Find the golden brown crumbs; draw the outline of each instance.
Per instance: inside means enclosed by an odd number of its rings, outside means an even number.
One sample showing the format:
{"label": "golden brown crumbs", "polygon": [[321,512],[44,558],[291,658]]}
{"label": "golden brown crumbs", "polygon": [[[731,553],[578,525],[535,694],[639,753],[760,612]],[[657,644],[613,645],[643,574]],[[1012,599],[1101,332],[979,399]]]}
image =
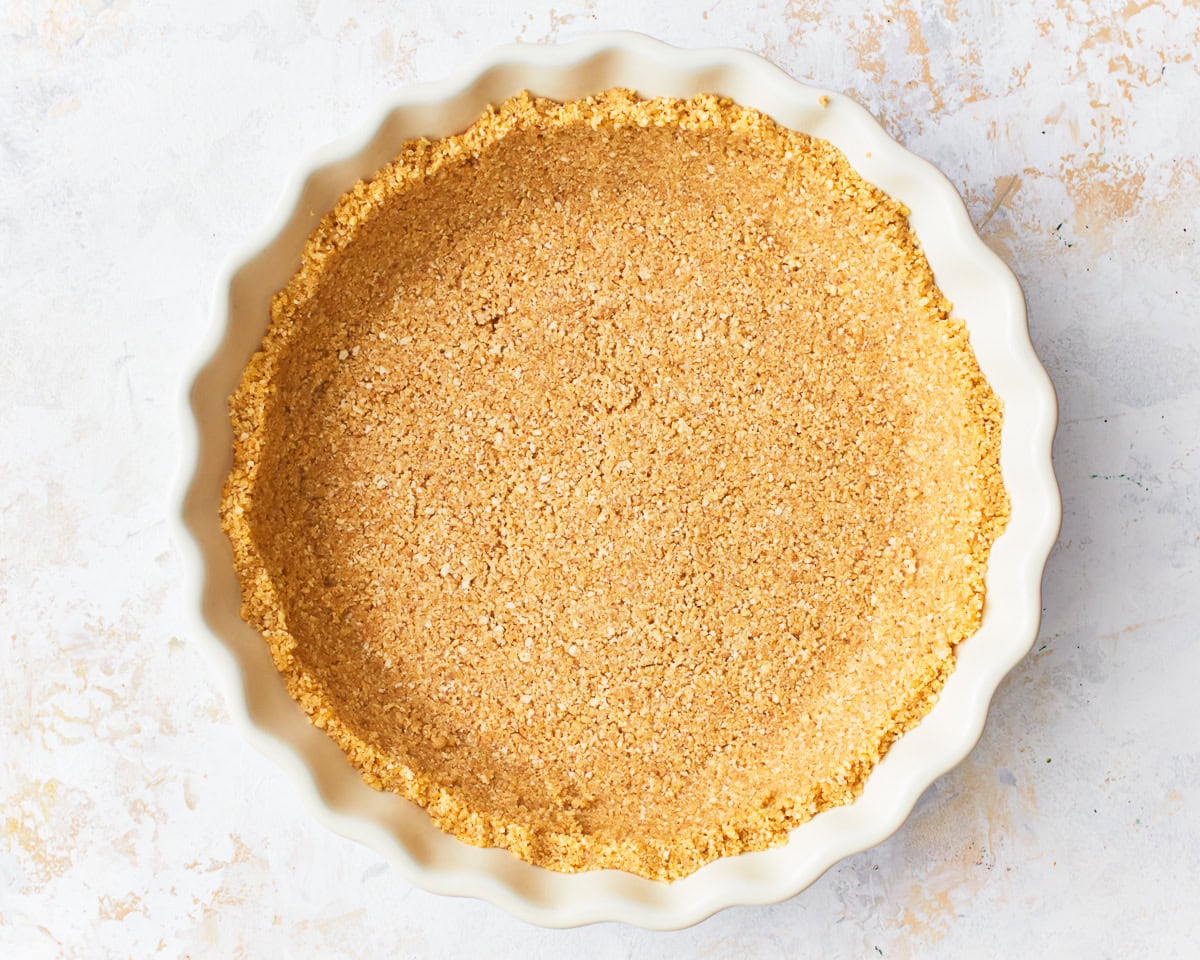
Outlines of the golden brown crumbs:
{"label": "golden brown crumbs", "polygon": [[345,195],[309,240],[297,275],[273,300],[270,328],[231,402],[236,454],[222,509],[243,586],[243,617],[262,632],[292,695],[373,785],[419,802],[443,830],[559,871],[617,867],[653,878],[678,879],[716,857],[771,846],[821,809],[851,801],[889,744],[927,712],[954,663],[954,647],[980,624],[987,556],[1008,515],[998,463],[1000,409],[908,226],[904,207],[858,177],[835,148],[715,96],[650,100],[614,90],[565,105],[518,95],[454,138],[409,142],[395,161]]}

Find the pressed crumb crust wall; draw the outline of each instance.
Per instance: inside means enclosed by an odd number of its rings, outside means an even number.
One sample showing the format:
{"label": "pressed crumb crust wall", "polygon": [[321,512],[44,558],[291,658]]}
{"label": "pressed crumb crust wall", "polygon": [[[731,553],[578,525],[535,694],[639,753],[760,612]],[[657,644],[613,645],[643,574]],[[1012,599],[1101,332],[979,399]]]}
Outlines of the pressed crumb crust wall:
{"label": "pressed crumb crust wall", "polygon": [[561,105],[521,95],[490,111],[462,136],[410,143],[396,161],[346,195],[309,241],[299,273],[273,301],[272,326],[231,404],[237,450],[223,509],[244,589],[244,616],[263,633],[292,694],[373,784],[420,802],[439,825],[471,843],[504,846],[530,861],[564,871],[614,866],[654,878],[677,879],[716,857],[772,845],[819,810],[852,800],[887,745],[928,711],[953,663],[953,647],[979,626],[987,554],[1008,513],[998,466],[1000,410],[907,225],[905,208],[856,176],[836,149],[723,99],[639,100],[627,90]]}

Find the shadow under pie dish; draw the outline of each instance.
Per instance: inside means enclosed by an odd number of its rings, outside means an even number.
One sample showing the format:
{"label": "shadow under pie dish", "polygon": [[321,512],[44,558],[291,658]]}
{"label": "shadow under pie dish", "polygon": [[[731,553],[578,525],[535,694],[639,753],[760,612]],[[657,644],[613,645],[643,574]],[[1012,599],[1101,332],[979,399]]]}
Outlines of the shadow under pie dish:
{"label": "shadow under pie dish", "polygon": [[928,711],[953,663],[953,647],[979,628],[987,557],[1009,511],[999,471],[1000,409],[908,226],[904,207],[861,179],[833,147],[718,97],[642,100],[623,89],[564,104],[518,95],[454,138],[409,143],[394,162],[347,194],[309,240],[299,272],[273,302],[271,327],[231,403],[236,452],[222,511],[244,590],[244,617],[264,635],[293,696],[372,784],[420,803],[443,830],[559,871],[615,867],[655,879],[676,879],[719,857],[784,842],[790,829],[826,807],[851,801],[890,742]]}
{"label": "shadow under pie dish", "polygon": [[[757,56],[732,49],[685,50],[631,34],[605,34],[566,44],[498,48],[456,77],[403,90],[358,135],[318,152],[287,188],[276,216],[224,270],[212,334],[199,348],[182,415],[178,542],[183,570],[199,601],[189,635],[206,645],[227,688],[229,709],[249,740],[287,772],[300,796],[326,825],[383,853],[407,879],[432,892],[484,898],[531,922],[560,927],[613,919],[658,929],[678,929],[728,905],[775,902],[802,890],[839,859],[883,840],[901,824],[922,790],[976,744],[996,685],[1030,647],[1037,633],[1042,567],[1057,533],[1058,498],[1049,454],[1055,423],[1054,393],[1030,345],[1020,288],[1005,266],[979,239],[953,186],[928,164],[898,146],[864,110],[844,96],[797,82]],[[1003,409],[999,464],[1010,508],[1007,524],[986,558],[986,598],[978,631],[954,648],[953,667],[927,716],[888,747],[853,802],[831,807],[791,828],[786,844],[718,859],[670,884],[614,869],[547,870],[499,848],[472,846],[439,829],[424,808],[389,790],[372,790],[338,745],[294,704],[273,659],[284,638],[264,636],[241,619],[242,586],[222,520],[223,487],[236,485],[232,449],[252,433],[229,425],[228,397],[245,389],[272,318],[271,298],[294,285],[308,240],[355,181],[375,179],[416,137],[435,143],[466,131],[490,109],[525,89],[565,104],[615,88],[636,89],[641,97],[689,98],[712,93],[764,112],[780,124],[836,146],[847,165],[908,209],[907,224],[968,335],[981,372]],[[342,365],[358,360],[379,338],[337,346]],[[646,417],[647,437],[624,437],[627,443],[660,443],[669,435]],[[420,741],[439,754],[462,749],[432,732]],[[730,838],[722,828],[722,853],[756,844],[755,835]],[[740,766],[757,776],[762,767],[743,743]],[[616,416],[628,397],[617,396],[592,413]],[[730,484],[722,496],[754,497],[755,486]],[[763,822],[791,813],[768,802]],[[756,647],[729,648],[734,659],[758,654]],[[646,596],[662,569],[646,570]],[[239,451],[244,486],[252,459]],[[347,538],[343,556],[359,556],[353,538]],[[695,427],[695,409],[675,418]],[[779,839],[772,826],[756,838]],[[703,433],[687,449],[703,449]],[[762,559],[747,568],[762,575]]]}

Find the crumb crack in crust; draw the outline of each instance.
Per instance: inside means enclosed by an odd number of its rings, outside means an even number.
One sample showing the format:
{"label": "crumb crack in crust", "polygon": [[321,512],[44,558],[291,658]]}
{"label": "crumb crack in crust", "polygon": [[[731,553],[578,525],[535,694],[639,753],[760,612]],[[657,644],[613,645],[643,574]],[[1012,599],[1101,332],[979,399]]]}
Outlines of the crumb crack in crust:
{"label": "crumb crack in crust", "polygon": [[715,858],[784,843],[790,829],[823,809],[852,801],[889,745],[928,712],[954,664],[954,647],[979,628],[987,557],[1009,511],[998,463],[1001,410],[907,223],[907,209],[859,177],[835,148],[719,97],[644,100],[623,89],[564,104],[520,95],[489,111],[461,136],[407,142],[396,160],[346,193],[308,241],[297,274],[272,302],[270,327],[230,403],[235,452],[221,507],[243,591],[243,617],[262,634],[293,698],[340,746],[368,784],[419,802],[442,830],[558,871],[615,867],[659,880],[683,877]]}

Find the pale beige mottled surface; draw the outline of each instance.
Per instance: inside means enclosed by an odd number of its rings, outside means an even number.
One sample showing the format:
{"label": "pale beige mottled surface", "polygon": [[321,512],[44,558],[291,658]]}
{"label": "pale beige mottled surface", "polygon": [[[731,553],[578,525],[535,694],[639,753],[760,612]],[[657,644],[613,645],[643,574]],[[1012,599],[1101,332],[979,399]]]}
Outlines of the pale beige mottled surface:
{"label": "pale beige mottled surface", "polygon": [[[1200,732],[1193,709],[1200,665],[1200,329],[1197,325],[1200,129],[1192,116],[1200,95],[1200,12],[1190,4],[833,3],[598,3],[521,12],[498,3],[469,14],[462,4],[300,3],[143,4],[7,4],[0,14],[0,463],[0,957],[367,955],[382,942],[397,956],[488,955],[901,957],[1193,955],[1200,936]],[[1034,338],[1059,388],[1063,422],[1055,452],[1066,505],[1063,537],[1047,571],[1046,620],[1036,649],[1001,688],[983,741],[966,762],[931,788],[901,832],[880,847],[838,865],[801,897],[771,908],[731,910],[681,935],[654,935],[608,925],[564,934],[529,929],[488,906],[415,892],[369,851],[327,833],[300,808],[282,774],[240,740],[227,718],[207,663],[178,627],[179,569],[167,536],[165,494],[175,465],[173,396],[181,369],[205,329],[217,264],[272,213],[281,183],[304,153],[351,128],[400,82],[442,75],[453,63],[498,41],[555,39],[617,26],[642,29],[676,43],[743,45],[861,100],[908,146],[935,162],[965,194],[986,239],[1018,272],[1029,298]]]}

